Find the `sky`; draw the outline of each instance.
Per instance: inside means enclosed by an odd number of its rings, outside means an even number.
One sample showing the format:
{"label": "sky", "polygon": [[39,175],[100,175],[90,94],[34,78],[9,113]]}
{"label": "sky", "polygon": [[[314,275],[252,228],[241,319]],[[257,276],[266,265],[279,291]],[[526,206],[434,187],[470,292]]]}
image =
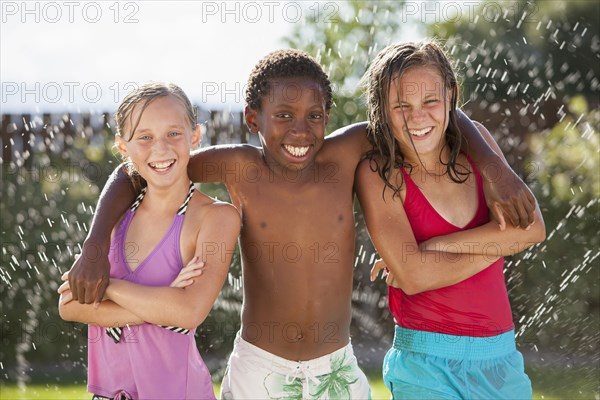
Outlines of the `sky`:
{"label": "sky", "polygon": [[[285,46],[281,38],[291,32],[294,24],[288,15],[282,13],[283,2],[267,7],[256,2],[251,8],[240,2],[195,2],[189,1],[75,2],[2,2],[2,13],[0,71],[2,83],[2,112],[11,112],[18,109],[64,109],[116,107],[117,102],[129,91],[132,82],[139,83],[151,80],[178,83],[196,102],[238,104],[245,80],[256,61],[271,51]],[[286,12],[296,20],[289,6]]]}
{"label": "sky", "polygon": [[132,86],[149,80],[173,82],[181,86],[195,103],[218,109],[241,109],[243,105],[243,87],[254,64],[269,52],[286,46],[282,38],[291,33],[295,26],[304,23],[310,13],[319,12],[323,16],[334,9],[331,2],[265,1],[261,2],[223,1],[147,1],[28,1],[2,1],[0,37],[0,78],[2,82],[2,112],[89,111],[113,110]]}

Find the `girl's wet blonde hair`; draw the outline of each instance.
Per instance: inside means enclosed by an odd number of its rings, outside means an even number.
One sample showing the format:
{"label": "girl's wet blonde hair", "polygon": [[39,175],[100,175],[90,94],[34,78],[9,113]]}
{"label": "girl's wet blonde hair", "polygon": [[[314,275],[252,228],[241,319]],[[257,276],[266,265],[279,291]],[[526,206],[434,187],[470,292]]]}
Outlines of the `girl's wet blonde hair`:
{"label": "girl's wet blonde hair", "polygon": [[403,177],[399,184],[391,183],[392,168],[411,168],[401,152],[390,125],[389,104],[389,95],[394,79],[399,78],[410,68],[427,66],[437,68],[444,82],[444,96],[450,93],[450,108],[448,112],[448,127],[446,133],[445,145],[449,147],[451,156],[447,164],[440,159],[447,167],[447,172],[453,181],[461,183],[467,179],[465,170],[457,171],[456,161],[462,144],[463,137],[457,123],[458,81],[453,68],[441,45],[433,40],[418,42],[407,42],[391,45],[381,50],[370,65],[361,82],[365,90],[368,112],[368,119],[367,136],[374,149],[366,155],[371,161],[371,168],[378,173],[385,183],[384,189],[389,188],[393,190],[393,196],[398,194],[403,184]]}
{"label": "girl's wet blonde hair", "polygon": [[[126,95],[114,115],[117,128],[116,134],[120,136],[126,141],[130,141],[135,131],[146,108],[151,102],[160,97],[173,96],[180,100],[185,109],[188,121],[192,130],[196,127],[196,112],[185,92],[178,86],[172,83],[152,82],[148,82],[138,87]],[[125,170],[132,180],[137,190],[146,184],[138,173],[137,174],[133,165],[125,159]],[[133,122],[133,111],[140,103],[142,107],[137,119]]]}

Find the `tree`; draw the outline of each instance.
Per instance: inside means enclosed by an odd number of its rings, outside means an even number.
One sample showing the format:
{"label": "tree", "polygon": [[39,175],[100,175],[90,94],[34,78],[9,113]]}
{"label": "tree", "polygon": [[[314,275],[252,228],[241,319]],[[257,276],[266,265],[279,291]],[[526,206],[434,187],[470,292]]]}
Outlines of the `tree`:
{"label": "tree", "polygon": [[317,3],[311,5],[305,14],[309,16],[306,23],[296,27],[292,34],[284,40],[290,47],[303,49],[317,59],[323,66],[334,86],[334,105],[329,119],[328,132],[349,124],[366,120],[366,107],[361,98],[362,91],[358,84],[370,61],[381,49],[397,40],[401,24],[400,14],[402,2],[374,1],[351,1],[347,2],[329,2],[316,11]]}
{"label": "tree", "polygon": [[593,107],[598,104],[600,87],[600,36],[600,4],[592,1],[571,1],[567,2],[519,0],[508,2],[483,1],[471,13],[464,13],[463,18],[457,21],[448,21],[428,26],[428,33],[445,41],[464,78],[463,97],[474,118],[494,126],[513,119],[509,126],[512,136],[555,126],[561,106],[568,103],[572,95],[583,95]]}

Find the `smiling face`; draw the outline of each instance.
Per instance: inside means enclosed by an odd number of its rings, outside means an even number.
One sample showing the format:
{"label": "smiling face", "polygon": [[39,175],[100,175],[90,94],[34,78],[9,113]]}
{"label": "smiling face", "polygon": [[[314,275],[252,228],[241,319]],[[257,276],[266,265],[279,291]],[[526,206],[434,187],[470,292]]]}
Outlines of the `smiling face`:
{"label": "smiling face", "polygon": [[407,159],[416,162],[415,148],[420,158],[432,156],[438,157],[445,141],[445,133],[448,126],[450,107],[450,93],[444,86],[444,80],[436,68],[429,66],[417,66],[410,68],[403,73],[400,79],[396,78],[392,80],[389,92],[389,113],[392,130],[402,152]]}
{"label": "smiling face", "polygon": [[[191,146],[198,144],[200,131],[198,126],[192,127],[183,104],[179,99],[172,95],[158,97],[150,101],[144,109],[142,101],[136,105],[126,123],[124,137],[116,136],[117,147],[124,157],[129,157],[136,171],[151,185],[166,188],[183,180],[188,182],[187,167]],[[139,120],[134,132],[130,132],[133,122]]]}
{"label": "smiling face", "polygon": [[298,170],[304,169],[313,164],[316,155],[323,144],[325,128],[328,117],[323,90],[315,80],[308,78],[277,78],[269,82],[269,93],[262,97],[260,110],[256,110],[246,107],[246,121],[252,133],[258,133],[262,144],[266,161],[271,165],[275,164],[287,169]]}

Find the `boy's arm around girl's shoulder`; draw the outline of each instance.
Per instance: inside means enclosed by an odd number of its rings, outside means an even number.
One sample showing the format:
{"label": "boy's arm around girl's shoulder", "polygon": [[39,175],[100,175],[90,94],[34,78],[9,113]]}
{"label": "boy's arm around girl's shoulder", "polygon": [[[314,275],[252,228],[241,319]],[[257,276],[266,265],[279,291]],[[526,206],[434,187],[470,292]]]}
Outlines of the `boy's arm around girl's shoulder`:
{"label": "boy's arm around girl's shoulder", "polygon": [[494,218],[502,228],[506,225],[504,216],[508,217],[513,226],[525,228],[534,222],[534,208],[535,198],[529,189],[495,150],[494,146],[498,147],[490,134],[486,138],[482,130],[482,125],[470,119],[458,108],[458,125],[465,138],[462,144],[462,150],[469,154],[479,168],[483,178],[486,200]]}
{"label": "boy's arm around girl's shoulder", "polygon": [[199,226],[196,242],[195,256],[206,264],[201,276],[195,279],[192,284],[184,288],[162,287],[148,287],[117,280],[111,282],[107,290],[108,298],[150,323],[162,325],[176,326],[192,330],[202,323],[210,311],[225,281],[240,228],[240,214],[231,204],[215,201],[206,202],[206,197],[199,204],[190,202],[187,218],[193,218]]}
{"label": "boy's arm around girl's shoulder", "polygon": [[229,144],[212,146],[196,150],[192,152],[188,166],[188,175],[193,182],[222,182],[228,184],[237,180],[249,164],[259,162],[261,153],[259,148],[255,146],[247,144]]}
{"label": "boy's arm around girl's shoulder", "polygon": [[[525,229],[508,224],[502,231],[494,220],[481,226],[447,235],[433,238],[422,244],[422,248],[427,250],[469,254],[481,254],[492,257],[513,255],[533,245],[544,241],[546,236],[545,224],[537,202],[533,196],[533,203],[529,205],[533,210],[534,221],[532,225]],[[492,150],[496,153],[503,163],[509,168],[506,158],[488,130],[481,123],[473,122]],[[521,213],[525,213],[524,209]]]}
{"label": "boy's arm around girl's shoulder", "polygon": [[110,266],[108,260],[111,232],[137,195],[136,190],[132,184],[130,179],[124,171],[124,165],[119,165],[112,173],[106,182],[98,201],[88,236],[84,242],[81,255],[74,263],[69,274],[69,282],[74,300],[88,304],[94,303],[99,304],[104,295],[109,279]]}
{"label": "boy's arm around girl's shoulder", "polygon": [[[521,216],[528,214],[533,210],[533,222],[526,230],[518,226],[513,226],[507,225],[505,229],[506,237],[511,237],[514,242],[520,241],[522,246],[514,247],[503,255],[511,255],[523,250],[533,244],[544,241],[546,235],[545,224],[537,200],[529,190],[529,196],[523,198],[527,203],[527,210],[519,209],[518,212]],[[481,123],[473,121],[475,125],[492,150],[496,153],[507,168],[511,168],[503,153],[491,134]],[[516,207],[522,207],[518,203]],[[521,250],[515,251],[517,247]],[[493,232],[498,233],[497,229]]]}
{"label": "boy's arm around girl's shoulder", "polygon": [[[110,247],[110,234],[116,224],[137,196],[139,189],[135,189],[130,179],[124,171],[122,164],[113,171],[103,189],[98,201],[88,236],[84,242],[82,249],[82,256],[74,262],[69,274],[69,281],[74,300],[82,304],[100,303],[109,282],[109,271],[108,254]],[[240,169],[257,158],[258,148],[248,145],[225,145],[210,147],[196,151],[191,158],[188,168],[190,178],[195,182],[226,182],[227,177],[234,180],[240,177],[235,175]]]}

